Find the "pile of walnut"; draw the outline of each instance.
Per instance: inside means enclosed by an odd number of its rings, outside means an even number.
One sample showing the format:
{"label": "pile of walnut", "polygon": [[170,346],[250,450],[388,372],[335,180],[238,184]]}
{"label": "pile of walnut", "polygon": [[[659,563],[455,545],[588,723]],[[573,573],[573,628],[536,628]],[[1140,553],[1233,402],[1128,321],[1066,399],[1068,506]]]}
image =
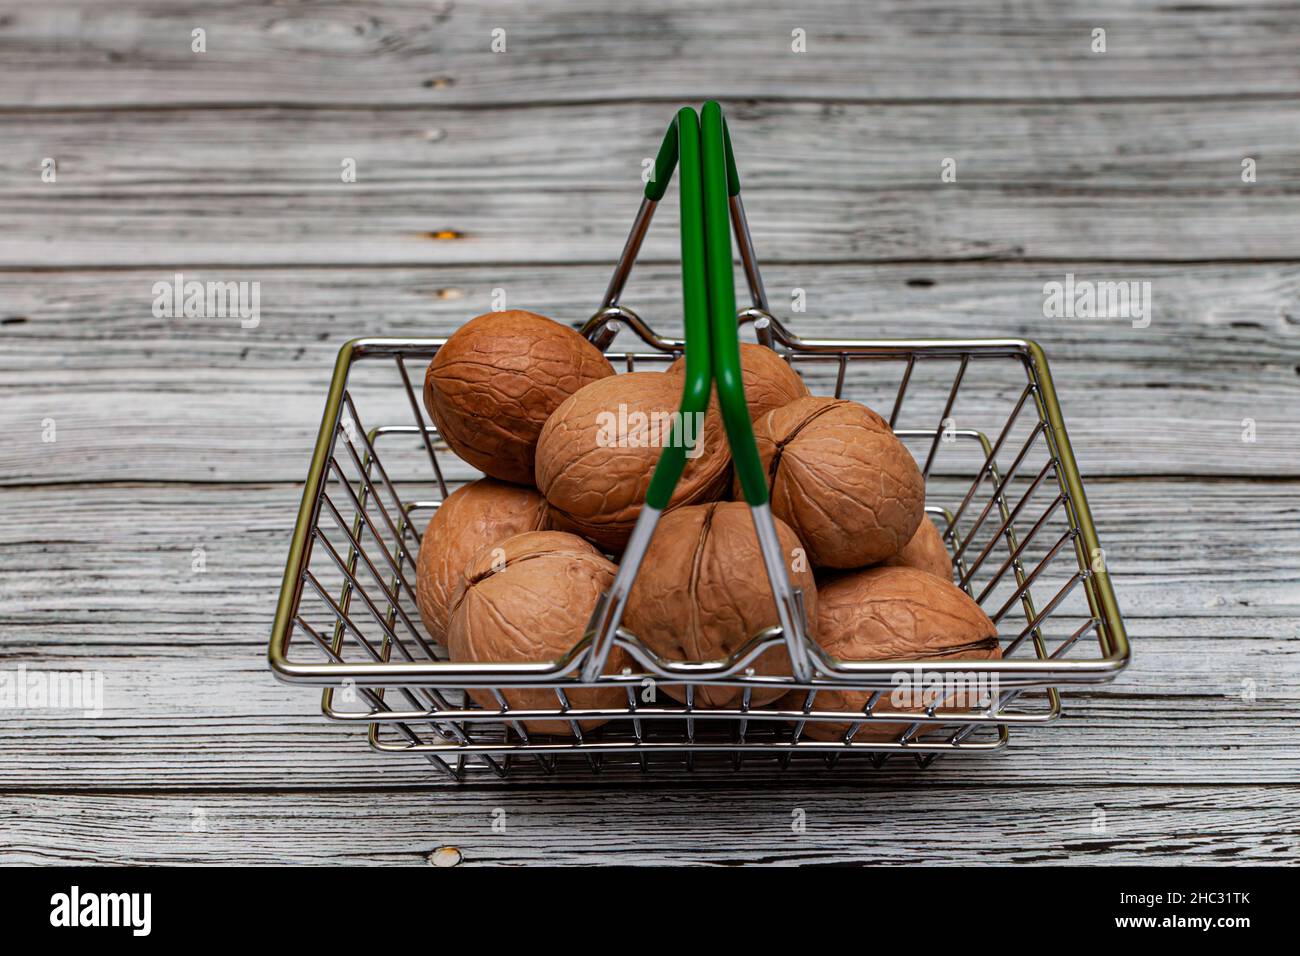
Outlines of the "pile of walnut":
{"label": "pile of walnut", "polygon": [[[488,476],[452,492],[428,524],[419,553],[417,597],[424,625],[455,661],[549,662],[568,652],[581,637],[598,597],[611,583],[662,450],[655,425],[677,410],[682,392],[682,360],[665,370],[617,374],[601,352],[574,330],[539,315],[519,310],[479,315],[446,340],[426,372],[423,401],[441,436],[455,453]],[[1000,655],[996,628],[974,601],[952,582],[952,564],[939,531],[924,513],[924,480],[911,454],[879,415],[857,402],[810,395],[801,377],[773,350],[741,345],[744,386],[791,580],[803,592],[812,636],[831,656],[848,660],[997,659]],[[625,609],[624,625],[664,660],[713,660],[730,656],[758,631],[779,623],[749,512],[733,482],[729,450],[715,396],[702,424],[702,449],[688,464],[658,527]],[[567,694],[575,709],[616,708],[626,705],[624,690],[577,689]],[[550,689],[516,689],[502,692],[513,709],[553,709],[558,702]],[[870,695],[851,691],[820,691],[813,706],[820,710],[859,711]],[[741,692],[723,687],[698,687],[693,700],[700,707],[736,707]],[[789,674],[785,650],[771,650],[755,664],[758,674]],[[848,724],[807,723],[804,735],[819,740],[843,736]],[[906,725],[867,723],[855,739],[890,739]],[[531,732],[569,734],[565,720],[525,721]],[[618,673],[630,662],[616,648],[605,672]],[[796,690],[777,705],[801,710],[806,694]],[[770,704],[779,693],[754,691],[751,705]],[[491,692],[470,695],[486,708],[497,706]],[[625,429],[609,441],[612,420]],[[679,698],[682,688],[668,685],[664,692]]]}

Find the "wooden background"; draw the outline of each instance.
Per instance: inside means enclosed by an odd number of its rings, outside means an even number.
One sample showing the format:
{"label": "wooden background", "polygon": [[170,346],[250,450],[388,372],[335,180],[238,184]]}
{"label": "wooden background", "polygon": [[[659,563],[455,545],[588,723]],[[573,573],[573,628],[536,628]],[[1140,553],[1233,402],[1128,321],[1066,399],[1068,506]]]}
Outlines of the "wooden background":
{"label": "wooden background", "polygon": [[[89,668],[106,674],[107,712],[97,720],[21,711],[0,719],[0,862],[424,863],[430,850],[451,844],[475,863],[983,862],[1226,863],[1300,860],[1300,632],[1300,4],[806,2],[298,3],[31,0],[0,3],[0,668]],[[557,780],[519,785],[445,785],[420,762],[370,753],[359,729],[325,724],[316,693],[275,683],[263,661],[282,565],[334,354],[343,339],[364,334],[439,335],[489,307],[492,288],[507,288],[511,302],[576,323],[595,307],[634,210],[641,168],[675,107],[714,95],[729,108],[759,252],[776,309],[804,335],[1031,335],[1047,347],[1136,655],[1119,683],[1067,696],[1059,724],[1017,735],[1002,754],[858,773]],[[1152,282],[1155,316],[1144,331],[1116,319],[1044,319],[1042,283],[1065,276]],[[261,282],[262,324],[152,317],[152,285],[178,271],[188,278]],[[676,312],[675,216],[667,203],[627,297],[650,317]],[[808,312],[790,318],[788,289],[807,289]],[[940,183],[943,158],[957,159],[958,182]],[[1107,53],[1090,52],[1093,28],[1107,30]],[[41,182],[43,158],[57,159],[57,183]],[[207,53],[190,52],[193,28],[206,30]],[[791,52],[791,30],[806,30],[807,53]],[[207,573],[191,573],[193,548],[206,550]],[[1257,160],[1258,182],[1241,181],[1244,157]],[[506,30],[507,53],[490,52],[493,29]],[[357,160],[357,183],[339,180],[347,157]],[[807,832],[791,832],[793,810],[806,811]]]}

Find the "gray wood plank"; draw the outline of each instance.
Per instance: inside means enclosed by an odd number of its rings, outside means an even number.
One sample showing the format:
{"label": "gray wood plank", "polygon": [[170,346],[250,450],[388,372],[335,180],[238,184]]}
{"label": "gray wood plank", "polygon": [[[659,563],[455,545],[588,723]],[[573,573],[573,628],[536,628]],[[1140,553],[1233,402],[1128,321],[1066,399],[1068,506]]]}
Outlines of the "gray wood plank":
{"label": "gray wood plank", "polygon": [[[421,863],[437,845],[461,846],[467,863],[1076,862],[1081,863],[1296,862],[1300,816],[1294,725],[1300,708],[1300,551],[1294,423],[1300,415],[1299,197],[1300,20],[1295,3],[1156,7],[1120,0],[1077,10],[1037,0],[1002,9],[828,0],[794,9],[772,0],[615,9],[594,0],[483,5],[371,2],[277,6],[219,0],[196,9],[150,0],[0,2],[0,142],[0,467],[0,666],[87,668],[104,673],[109,707],[99,719],[54,712],[7,713],[0,741],[0,862]],[[576,324],[594,307],[635,206],[640,169],[673,105],[703,90],[728,102],[767,284],[781,316],[798,288],[809,305],[791,324],[805,336],[1034,336],[1047,345],[1137,657],[1118,683],[1070,694],[1056,725],[1016,732],[1004,753],[866,769],[575,775],[453,785],[420,760],[370,753],[360,728],[328,725],[313,691],[274,683],[263,659],[285,549],[334,354],[341,340],[361,334],[441,335],[488,306],[493,293]],[[262,282],[262,324],[153,317],[152,285],[181,269],[191,278]],[[1088,280],[1152,282],[1153,323],[1043,317],[1043,285],[1070,272]],[[674,203],[667,203],[626,300],[669,331],[679,311]],[[939,414],[952,369],[918,370],[901,425],[928,426]],[[408,420],[401,392],[363,376],[353,383],[368,422]],[[956,410],[960,426],[978,427],[1017,386],[996,380]],[[877,405],[891,400],[898,369],[850,382],[851,394]],[[39,182],[42,157],[58,158],[59,182]],[[958,184],[939,183],[938,162],[958,160]],[[1108,29],[1108,53],[1089,52],[1092,27]],[[1259,160],[1259,182],[1240,182],[1242,157]],[[789,52],[793,28],[808,30],[808,54]],[[208,53],[189,52],[194,26],[208,30]],[[346,156],[359,160],[357,184],[338,181]],[[509,53],[489,52],[493,28],[507,29]],[[828,391],[832,373],[813,371],[814,389]]]}
{"label": "gray wood plank", "polygon": [[[273,265],[427,265],[612,263],[621,248],[638,201],[635,187],[612,191],[588,187],[536,192],[353,188],[342,183],[328,190],[255,195],[61,194],[57,183],[42,192],[7,198],[0,212],[0,265],[11,267],[125,267],[146,264],[164,268]],[[837,187],[775,187],[747,194],[746,205],[756,242],[769,262],[855,262],[919,260],[1050,259],[1189,262],[1209,260],[1288,261],[1300,259],[1300,241],[1293,226],[1300,213],[1300,195],[1253,193],[1228,170],[1223,187],[1212,194],[1022,194],[1015,190],[969,190],[938,183],[923,192],[847,191]],[[667,207],[643,249],[648,261],[677,258],[676,213]]]}
{"label": "gray wood plank", "polygon": [[[176,685],[165,700],[145,693],[141,677],[128,689],[121,675],[130,671],[87,656],[107,677],[111,697],[125,690],[142,695],[152,707],[147,715],[93,720],[52,713],[39,720],[20,720],[0,744],[0,782],[7,791],[55,792],[110,789],[171,790],[197,787],[242,790],[426,787],[456,791],[467,786],[546,789],[580,783],[608,787],[649,780],[671,785],[732,780],[757,789],[779,780],[912,786],[1059,785],[1086,788],[1116,784],[1171,785],[1295,784],[1300,766],[1292,732],[1300,710],[1295,698],[1262,700],[1246,708],[1238,697],[1241,682],[1226,681],[1203,694],[1182,690],[1140,701],[1121,690],[1065,695],[1066,717],[1056,724],[1013,731],[1010,745],[1000,752],[950,755],[921,770],[908,758],[895,758],[877,771],[862,761],[845,759],[834,771],[803,763],[781,772],[772,761],[749,760],[741,771],[702,758],[694,773],[660,759],[649,774],[613,767],[594,777],[583,762],[567,761],[562,774],[548,776],[524,762],[505,782],[474,766],[470,784],[456,784],[415,754],[381,754],[369,750],[360,727],[331,725],[318,713],[319,696],[272,685],[258,655],[250,653],[234,665],[201,657],[201,667],[160,669],[149,656],[134,662],[135,671],[149,670],[148,681]],[[1154,665],[1170,667],[1205,646],[1190,641],[1135,668],[1127,678],[1138,682]],[[1274,647],[1246,666],[1254,671],[1287,652]],[[1223,652],[1236,653],[1241,645],[1229,644]]]}
{"label": "gray wood plank", "polygon": [[[5,576],[0,598],[0,626],[36,629],[43,637],[25,636],[26,653],[45,645],[66,654],[80,644],[134,648],[237,643],[255,651],[266,642],[301,488],[290,484],[186,485],[84,484],[7,488],[0,497],[0,566]],[[1300,613],[1300,528],[1296,520],[1297,481],[1097,480],[1088,483],[1089,498],[1123,610],[1137,637],[1296,639]],[[203,547],[205,572],[194,572],[192,550]]]}
{"label": "gray wood plank", "polygon": [[0,819],[7,822],[0,863],[426,865],[430,852],[450,845],[460,850],[463,866],[521,863],[588,866],[609,863],[663,865],[866,863],[1157,865],[1295,863],[1299,858],[1300,794],[1295,787],[1100,787],[1087,791],[1062,786],[959,788],[936,783],[916,789],[814,786],[596,789],[529,791],[396,792],[230,795],[203,792],[141,795],[11,795],[0,799]]}
{"label": "gray wood plank", "polygon": [[[0,445],[0,483],[109,480],[301,480],[306,470],[337,346],[357,335],[445,336],[467,318],[490,307],[493,288],[506,290],[507,301],[577,323],[595,308],[609,268],[568,266],[351,270],[238,269],[189,271],[190,278],[260,281],[263,315],[257,329],[242,330],[236,320],[154,319],[152,286],[172,273],[149,269],[76,273],[0,273],[0,421],[11,440]],[[805,336],[885,337],[1026,336],[1042,340],[1051,358],[1068,425],[1085,474],[1296,475],[1292,422],[1300,418],[1299,276],[1294,266],[1162,266],[969,264],[958,266],[910,263],[885,266],[782,264],[765,269],[774,308]],[[1043,318],[1043,286],[1071,272],[1098,281],[1151,281],[1154,314],[1149,329],[1135,329],[1126,320]],[[679,324],[680,281],[673,266],[649,265],[635,272],[625,301],[666,332]],[[907,397],[905,425],[937,422],[954,368],[918,374]],[[360,409],[367,425],[411,420],[396,372],[387,369]],[[902,367],[855,371],[849,383],[866,382],[858,397],[877,405],[892,403]],[[815,390],[833,389],[832,370],[809,371]],[[805,290],[807,312],[790,313],[792,289]],[[1256,442],[1242,442],[1244,420],[1256,421]],[[56,422],[56,441],[41,442],[44,420]],[[1001,425],[990,410],[983,427]]]}
{"label": "gray wood plank", "polygon": [[[356,191],[390,190],[413,196],[433,210],[446,191],[604,190],[617,208],[620,195],[635,203],[645,159],[652,155],[674,108],[661,102],[511,106],[485,112],[424,106],[410,108],[110,110],[0,111],[0,135],[10,147],[0,158],[0,195],[110,196],[122,202],[145,197],[300,195],[339,193],[343,158],[357,161]],[[1112,194],[1294,193],[1300,183],[1300,102],[1247,98],[1159,102],[1006,102],[878,103],[742,100],[726,106],[746,194],[782,187],[849,192],[927,192],[939,185],[942,158],[955,158],[961,191]],[[40,178],[40,160],[47,155],[58,160],[57,191]],[[1257,183],[1242,189],[1242,157],[1256,158]]]}
{"label": "gray wood plank", "polygon": [[[1079,8],[1036,0],[1001,9],[946,2],[919,6],[898,0],[868,6],[845,0],[800,5],[797,11],[775,0],[731,0],[707,5],[671,0],[642,8],[580,0],[546,4],[545,11],[521,1],[487,4],[364,2],[267,7],[242,0],[204,4],[200,11],[155,0],[51,2],[35,5],[6,2],[0,46],[10,77],[3,100],[12,106],[161,105],[204,103],[279,103],[326,106],[352,103],[490,105],[505,103],[626,99],[695,99],[702,89],[719,96],[836,99],[1114,98],[1241,94],[1289,94],[1300,90],[1300,42],[1294,5],[1254,2],[1223,6],[1151,6],[1128,0],[1109,0]],[[207,53],[191,53],[191,29],[207,29]],[[1106,54],[1091,52],[1092,29],[1108,29]],[[792,29],[806,30],[807,53],[792,53]],[[507,53],[492,53],[493,29],[506,29]]]}
{"label": "gray wood plank", "polygon": [[[914,262],[891,264],[767,263],[761,263],[774,312],[797,333],[809,337],[1033,337],[1042,342],[1059,367],[1077,361],[1103,367],[1107,359],[1173,375],[1184,369],[1203,374],[1224,366],[1257,372],[1285,366],[1300,355],[1300,268],[1293,264],[1124,264],[1062,261],[1032,264],[992,262],[957,264]],[[243,330],[237,320],[152,316],[154,282],[174,280],[170,270],[0,271],[0,335],[5,343],[0,369],[10,375],[35,366],[44,374],[70,373],[59,389],[74,385],[74,376],[102,368],[123,379],[134,366],[173,368],[186,361],[254,378],[273,369],[285,374],[308,359],[332,361],[340,342],[355,336],[446,336],[471,317],[492,308],[494,290],[503,290],[508,308],[531,308],[578,327],[596,310],[614,263],[590,265],[356,268],[248,268],[191,270],[185,278],[261,283],[261,324]],[[1045,318],[1043,284],[1063,281],[1068,271],[1082,280],[1152,283],[1153,314],[1150,328],[1138,329],[1122,318]],[[681,278],[676,263],[641,263],[635,268],[623,301],[664,334],[681,335]],[[792,311],[795,290],[804,292],[806,311]]]}
{"label": "gray wood plank", "polygon": [[[13,714],[0,741],[0,786],[41,791],[108,788],[316,788],[444,785],[419,759],[368,752],[360,727],[331,726],[319,716],[317,693],[273,682],[263,661],[292,511],[293,489],[281,486],[100,486],[11,489],[0,497],[0,624],[9,636],[0,651],[0,667],[84,668],[104,673],[107,709],[101,718],[50,712]],[[904,764],[849,774],[850,778],[917,786],[1021,783],[1087,786],[1114,784],[1294,783],[1300,759],[1292,743],[1300,701],[1300,598],[1295,591],[1300,555],[1294,516],[1295,483],[1128,481],[1095,483],[1091,495],[1108,561],[1135,647],[1134,664],[1116,684],[1067,695],[1065,717],[1055,725],[1016,732],[1009,750],[993,755],[962,755],[921,772]],[[191,551],[203,546],[207,572],[193,573]],[[611,785],[641,778],[613,772],[600,778]],[[746,779],[769,782],[775,774],[757,767]],[[700,779],[730,779],[727,772],[707,771]],[[565,779],[523,783],[562,787]]]}
{"label": "gray wood plank", "polygon": [[[264,111],[10,113],[0,118],[0,132],[15,145],[1,168],[0,264],[38,267],[298,263],[362,264],[609,261],[618,252],[640,189],[641,160],[655,150],[665,108],[658,103],[579,109],[550,107],[494,110],[489,124],[477,114],[448,111]],[[1002,258],[1169,260],[1300,258],[1294,231],[1297,107],[1292,104],[1211,102],[1207,104],[870,106],[787,103],[745,105],[732,116],[756,238],[768,262]],[[649,261],[677,256],[675,198],[643,251]],[[1240,162],[1248,155],[1259,162],[1257,183],[1242,184]],[[947,156],[959,163],[957,183],[940,182],[940,164]],[[44,156],[60,163],[56,184],[39,178]],[[340,181],[343,158],[357,161],[357,183]],[[592,151],[588,144],[607,140],[611,148]]]}

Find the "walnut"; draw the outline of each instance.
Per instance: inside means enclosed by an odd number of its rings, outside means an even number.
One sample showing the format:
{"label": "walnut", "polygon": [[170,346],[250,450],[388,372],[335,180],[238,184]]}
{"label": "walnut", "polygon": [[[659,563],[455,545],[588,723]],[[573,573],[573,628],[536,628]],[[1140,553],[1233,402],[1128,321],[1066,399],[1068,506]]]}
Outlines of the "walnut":
{"label": "walnut", "polygon": [[933,574],[946,580],[952,580],[952,560],[941,534],[933,522],[926,517],[920,523],[915,534],[899,553],[883,562],[883,566],[911,567]]}
{"label": "walnut", "polygon": [[[744,391],[751,419],[756,420],[768,412],[809,394],[809,390],[798,372],[771,348],[750,343],[741,343],[740,350]],[[675,361],[665,372],[681,376],[685,370],[685,357]]]}
{"label": "walnut", "polygon": [[[884,567],[847,572],[823,583],[818,594],[817,641],[831,657],[852,661],[898,660],[903,661],[994,660],[1002,658],[995,625],[966,593],[950,582],[914,568]],[[825,690],[816,692],[813,710],[861,711],[872,693],[852,690]],[[889,691],[876,704],[882,710],[922,713],[925,706],[921,693],[904,686],[899,689],[899,700],[893,702]],[[865,722],[853,739],[857,741],[887,741],[900,736],[911,724]],[[804,727],[803,736],[817,740],[838,740],[851,728],[851,723],[809,721]],[[807,691],[794,691],[781,699],[781,708],[802,710]],[[960,706],[970,708],[972,703],[964,700]]]}
{"label": "walnut", "polygon": [[[599,595],[612,584],[616,567],[587,542],[569,533],[541,530],[517,535],[479,551],[453,594],[447,647],[452,661],[481,662],[550,662],[565,656],[583,636]],[[615,708],[627,706],[626,692],[620,688],[577,688],[564,691],[574,709]],[[554,709],[560,705],[554,688],[502,688],[502,694],[512,709]],[[568,720],[528,720],[523,724],[530,733],[572,735]],[[470,689],[469,696],[482,707],[495,710],[499,705],[491,690]],[[612,648],[604,673],[619,673],[629,662],[620,648]],[[584,730],[604,722],[588,720],[579,722]]]}
{"label": "walnut", "polygon": [[516,535],[545,528],[546,500],[533,489],[485,478],[457,488],[443,501],[427,524],[418,553],[416,591],[417,604],[425,627],[435,641],[445,643],[453,592],[477,551]]}
{"label": "walnut", "polygon": [[426,372],[423,401],[442,438],[457,455],[489,476],[527,486],[533,483],[535,447],[542,426],[553,411],[586,384],[613,374],[613,368],[599,350],[574,330],[542,316],[521,309],[484,314],[467,322],[441,346]]}
{"label": "walnut", "polygon": [[[723,502],[678,508],[662,517],[628,599],[623,624],[662,659],[677,661],[706,661],[728,658],[763,629],[780,623],[748,506],[741,502]],[[809,621],[817,620],[818,597],[810,567],[803,558],[801,545],[791,529],[778,520],[775,524],[793,586],[802,588]],[[741,704],[743,690],[715,687],[696,687],[695,704],[705,707],[729,707]],[[791,674],[790,661],[784,649],[772,649],[754,663],[757,675]],[[750,697],[753,706],[770,702],[781,695],[781,690],[755,690]],[[685,700],[685,687],[670,685],[663,688],[671,697]]]}
{"label": "walnut", "polygon": [[880,416],[857,402],[810,395],[770,412],[755,422],[755,437],[768,477],[773,512],[795,531],[816,566],[851,569],[884,560],[900,552],[912,537],[924,515],[925,482],[911,454]]}
{"label": "walnut", "polygon": [[[552,526],[581,534],[613,553],[624,548],[645,498],[654,468],[671,436],[670,422],[677,417],[682,388],[682,378],[653,371],[627,373],[592,382],[563,403],[545,423],[537,448],[536,483],[550,504]],[[702,441],[693,450],[670,501],[669,508],[721,498],[730,484],[730,454],[716,400],[700,422],[687,422],[689,428],[702,431]]]}

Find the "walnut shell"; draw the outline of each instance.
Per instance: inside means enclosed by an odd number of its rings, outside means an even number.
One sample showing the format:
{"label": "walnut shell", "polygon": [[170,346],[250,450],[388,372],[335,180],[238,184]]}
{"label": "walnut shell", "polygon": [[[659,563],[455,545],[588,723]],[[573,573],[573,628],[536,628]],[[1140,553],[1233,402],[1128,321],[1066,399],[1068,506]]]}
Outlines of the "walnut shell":
{"label": "walnut shell", "polygon": [[[740,352],[744,390],[751,420],[756,420],[768,412],[809,394],[809,390],[798,372],[773,349],[751,343],[740,343]],[[665,370],[670,374],[685,374],[685,357],[678,359]]]}
{"label": "walnut shell", "polygon": [[545,420],[566,399],[588,383],[615,374],[601,351],[572,329],[540,315],[520,310],[485,313],[467,322],[442,345],[426,371],[423,401],[442,438],[457,455],[490,477],[530,486],[533,481],[536,442]]}
{"label": "walnut shell", "polygon": [[[780,623],[748,506],[740,502],[719,502],[679,508],[661,518],[629,597],[623,623],[661,658],[678,661],[706,661],[728,658],[761,630]],[[802,588],[809,622],[817,620],[818,596],[810,567],[803,558],[801,544],[792,530],[778,520],[775,525],[793,587]],[[740,704],[744,691],[717,687],[696,687],[695,703],[704,707],[730,707]],[[785,649],[772,649],[754,663],[757,675],[789,674],[792,669]],[[750,697],[753,706],[771,702],[782,692],[755,690]],[[679,685],[664,687],[669,696],[684,700],[685,690]]]}
{"label": "walnut shell", "polygon": [[848,400],[808,396],[768,413],[754,424],[760,457],[767,471],[773,513],[791,526],[806,547],[813,563],[821,567],[854,568],[891,558],[909,542],[924,516],[925,483],[913,457],[880,416],[863,405]]}
{"label": "walnut shell", "polygon": [[[546,422],[537,446],[536,484],[550,503],[552,527],[577,532],[612,552],[622,551],[637,519],[663,446],[670,440],[670,422],[679,410],[683,380],[655,371],[626,373],[591,383],[563,403]],[[721,498],[730,483],[730,455],[720,413],[714,401],[704,417],[701,443],[695,446],[670,501],[669,508]]]}
{"label": "walnut shell", "polygon": [[485,477],[456,489],[443,501],[427,524],[418,553],[416,591],[417,606],[426,629],[435,642],[445,643],[450,614],[449,610],[455,587],[465,574],[471,560],[479,550],[521,533],[545,528],[546,500],[535,490]]}
{"label": "walnut shell", "polygon": [[[879,567],[845,573],[822,585],[819,594],[816,639],[829,655],[846,660],[996,660],[1002,658],[995,625],[967,594],[951,582],[911,567]],[[861,711],[872,695],[865,691],[819,690],[812,705],[815,710]],[[891,741],[912,725],[905,723],[864,723],[853,739],[865,741]],[[807,722],[802,734],[814,740],[838,740],[850,729],[851,723]],[[912,689],[903,686],[897,703],[886,692],[877,705],[883,710],[923,713],[923,699],[911,707]],[[795,690],[781,699],[782,708],[802,710],[807,692]]]}
{"label": "walnut shell", "polygon": [[[479,551],[453,595],[447,648],[452,661],[495,662],[551,662],[565,655],[582,637],[600,594],[612,584],[616,567],[587,542],[569,533],[541,530],[517,535]],[[626,707],[626,692],[618,688],[577,688],[564,692],[574,709]],[[518,709],[554,709],[560,704],[553,688],[501,689],[509,706]],[[572,735],[568,720],[524,720],[527,731],[542,734]],[[489,689],[470,689],[469,696],[485,708],[495,710],[500,705]],[[627,664],[626,655],[618,648],[612,648],[604,673],[619,673]],[[583,730],[597,726],[604,721],[580,721]]]}
{"label": "walnut shell", "polygon": [[920,523],[915,534],[899,553],[883,562],[883,566],[898,567],[912,567],[951,581],[952,577],[952,560],[941,534],[933,522],[925,517]]}

